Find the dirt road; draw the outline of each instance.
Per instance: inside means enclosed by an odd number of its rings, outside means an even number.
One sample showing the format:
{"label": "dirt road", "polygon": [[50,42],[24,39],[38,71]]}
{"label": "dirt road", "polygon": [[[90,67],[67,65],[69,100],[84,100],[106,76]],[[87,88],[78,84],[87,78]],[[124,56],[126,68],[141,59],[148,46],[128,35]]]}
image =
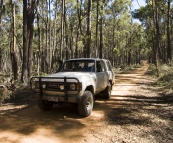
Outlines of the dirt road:
{"label": "dirt road", "polygon": [[173,102],[164,99],[160,88],[153,86],[153,82],[149,76],[145,75],[148,66],[146,65],[127,74],[120,74],[116,76],[116,83],[113,87],[112,95],[111,99],[107,100],[97,96],[92,114],[86,118],[82,118],[78,113],[76,109],[68,106],[54,106],[53,110],[45,111],[41,111],[34,102],[31,102],[28,107],[28,104],[11,106],[10,104],[6,107],[1,105],[0,110],[0,142],[3,143],[74,143],[145,143],[173,143]]}

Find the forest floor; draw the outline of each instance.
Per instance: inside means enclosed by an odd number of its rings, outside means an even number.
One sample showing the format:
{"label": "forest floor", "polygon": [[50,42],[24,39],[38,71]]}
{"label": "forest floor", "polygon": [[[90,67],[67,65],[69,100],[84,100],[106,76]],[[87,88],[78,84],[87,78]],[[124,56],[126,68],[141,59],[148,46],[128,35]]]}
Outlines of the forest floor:
{"label": "forest floor", "polygon": [[101,97],[96,97],[93,112],[89,117],[84,118],[79,115],[76,109],[65,105],[55,105],[52,110],[46,111],[42,111],[38,108],[35,100],[31,99],[31,97],[26,97],[20,100],[13,100],[10,102],[0,104],[0,142],[5,143],[63,143],[120,143],[173,143],[173,94],[164,91],[163,87],[160,87],[155,84],[155,79],[151,78],[147,73],[148,65],[144,64],[141,68],[136,69],[127,73],[116,74],[116,83],[113,87],[112,96],[109,100],[106,100]]}

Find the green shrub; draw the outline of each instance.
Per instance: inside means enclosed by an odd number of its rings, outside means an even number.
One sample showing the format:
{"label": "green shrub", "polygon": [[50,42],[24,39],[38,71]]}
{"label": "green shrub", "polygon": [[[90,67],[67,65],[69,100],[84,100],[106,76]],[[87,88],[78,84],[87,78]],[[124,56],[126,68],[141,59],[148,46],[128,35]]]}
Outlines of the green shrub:
{"label": "green shrub", "polygon": [[164,65],[159,66],[158,71],[159,69],[159,77],[157,83],[166,87],[166,88],[173,89],[173,67],[167,66],[169,65],[164,64]]}
{"label": "green shrub", "polygon": [[5,86],[1,85],[0,86],[0,100],[3,100],[10,97],[11,93],[12,92],[8,90]]}

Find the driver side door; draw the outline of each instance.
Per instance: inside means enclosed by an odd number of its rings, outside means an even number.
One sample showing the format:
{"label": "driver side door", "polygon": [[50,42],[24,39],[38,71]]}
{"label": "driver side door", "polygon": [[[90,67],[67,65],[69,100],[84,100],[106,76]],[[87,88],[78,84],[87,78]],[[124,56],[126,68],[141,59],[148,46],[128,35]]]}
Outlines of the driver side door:
{"label": "driver side door", "polygon": [[104,88],[104,72],[102,71],[102,67],[100,59],[99,61],[96,61],[96,93],[97,93],[101,92]]}

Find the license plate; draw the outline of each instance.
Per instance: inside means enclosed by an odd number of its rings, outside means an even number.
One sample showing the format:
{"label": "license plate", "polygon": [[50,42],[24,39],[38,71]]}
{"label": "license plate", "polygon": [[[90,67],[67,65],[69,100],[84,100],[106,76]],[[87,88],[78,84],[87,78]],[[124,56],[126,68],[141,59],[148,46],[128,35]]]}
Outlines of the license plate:
{"label": "license plate", "polygon": [[51,101],[58,102],[58,98],[56,97],[48,97],[48,101]]}

